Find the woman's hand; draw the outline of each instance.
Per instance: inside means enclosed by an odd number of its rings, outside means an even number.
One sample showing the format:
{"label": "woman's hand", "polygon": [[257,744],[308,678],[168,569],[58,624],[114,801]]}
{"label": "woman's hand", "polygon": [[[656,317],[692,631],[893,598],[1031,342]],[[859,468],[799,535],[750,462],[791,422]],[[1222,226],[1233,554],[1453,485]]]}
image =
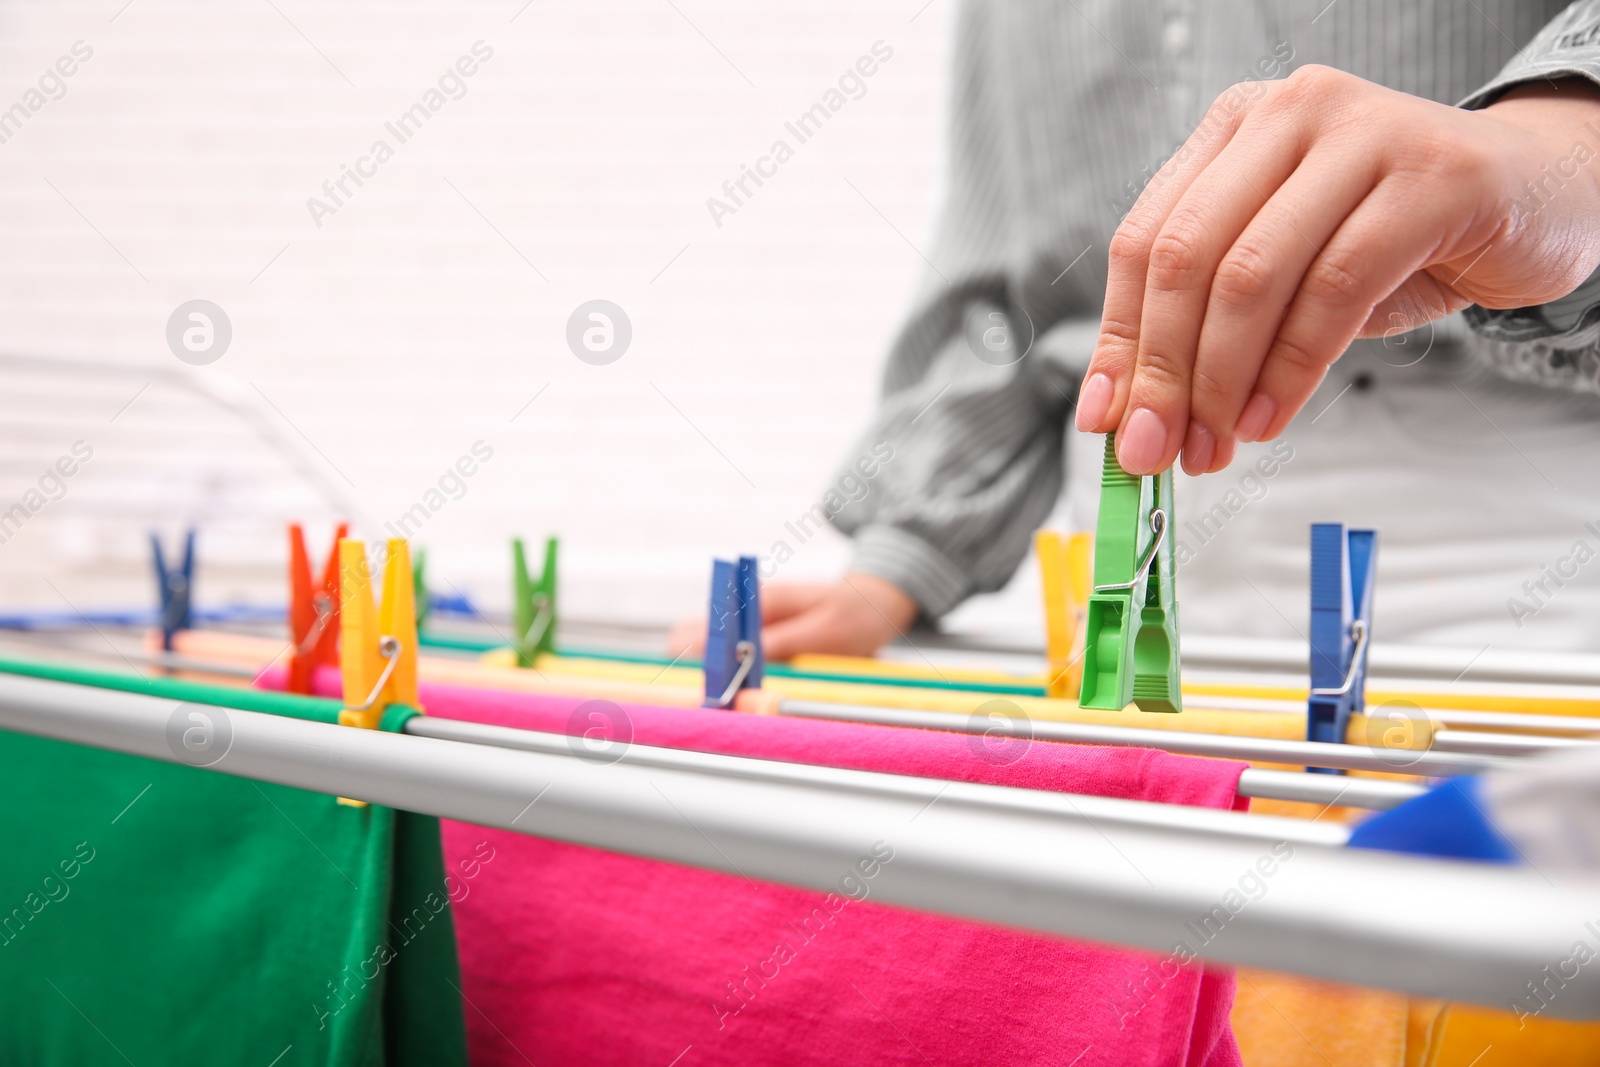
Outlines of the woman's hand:
{"label": "woman's hand", "polygon": [[1189,474],[1219,470],[1230,462],[1237,442],[1274,438],[1305,404],[1329,367],[1356,338],[1404,332],[1473,303],[1492,308],[1531,306],[1575,290],[1600,260],[1600,89],[1576,80],[1520,88],[1485,110],[1470,112],[1412,97],[1328,68],[1305,67],[1283,81],[1246,83],[1223,94],[1188,141],[1151,182],[1113,237],[1101,334],[1081,391],[1077,413],[1079,430],[1117,433],[1118,461],[1131,474],[1155,474],[1181,457]]}
{"label": "woman's hand", "polygon": [[[767,659],[786,660],[805,652],[870,656],[904,632],[916,620],[917,604],[892,583],[865,573],[852,572],[834,584],[775,583],[762,586],[763,650]],[[703,656],[708,621],[702,617],[680,621],[670,632],[668,654],[675,656]]]}

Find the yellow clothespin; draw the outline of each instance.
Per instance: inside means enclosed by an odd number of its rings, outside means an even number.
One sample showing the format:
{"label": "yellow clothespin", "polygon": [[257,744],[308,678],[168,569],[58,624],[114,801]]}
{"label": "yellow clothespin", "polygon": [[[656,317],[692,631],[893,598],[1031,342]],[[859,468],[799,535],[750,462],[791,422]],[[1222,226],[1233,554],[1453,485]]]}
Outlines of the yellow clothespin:
{"label": "yellow clothespin", "polygon": [[1092,584],[1093,535],[1085,532],[1075,533],[1065,540],[1055,531],[1041,530],[1036,533],[1035,546],[1040,565],[1046,622],[1047,692],[1050,697],[1073,699],[1081,686],[1083,658],[1084,619]]}
{"label": "yellow clothespin", "polygon": [[[404,705],[420,711],[417,682],[417,654],[418,644],[413,577],[407,540],[390,538],[384,569],[381,606],[374,606],[370,569],[364,541],[346,538],[339,541],[341,597],[340,626],[340,655],[345,707],[340,711],[340,724],[375,730],[389,705]],[[340,803],[360,806],[366,802],[340,799]]]}

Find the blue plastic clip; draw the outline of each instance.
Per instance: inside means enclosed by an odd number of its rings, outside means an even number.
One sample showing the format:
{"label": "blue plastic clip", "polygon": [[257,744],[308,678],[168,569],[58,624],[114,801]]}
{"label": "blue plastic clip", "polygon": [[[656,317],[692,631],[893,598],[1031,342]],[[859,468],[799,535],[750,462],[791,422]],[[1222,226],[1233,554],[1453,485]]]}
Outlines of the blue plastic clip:
{"label": "blue plastic clip", "polygon": [[1311,549],[1310,692],[1308,702],[1307,740],[1344,744],[1350,714],[1364,710],[1364,690],[1374,590],[1377,530],[1348,529],[1341,523],[1316,523],[1311,526]]}
{"label": "blue plastic clip", "polygon": [[758,564],[756,557],[742,555],[736,563],[714,560],[711,589],[708,633],[704,662],[705,692],[704,707],[733,708],[741,689],[759,687],[763,679],[764,659],[762,651]]}
{"label": "blue plastic clip", "polygon": [[153,531],[150,536],[160,600],[159,622],[163,637],[163,650],[172,651],[174,634],[193,627],[193,611],[192,600],[194,565],[195,530],[191,528],[186,532],[184,554],[178,569],[168,568],[158,536]]}

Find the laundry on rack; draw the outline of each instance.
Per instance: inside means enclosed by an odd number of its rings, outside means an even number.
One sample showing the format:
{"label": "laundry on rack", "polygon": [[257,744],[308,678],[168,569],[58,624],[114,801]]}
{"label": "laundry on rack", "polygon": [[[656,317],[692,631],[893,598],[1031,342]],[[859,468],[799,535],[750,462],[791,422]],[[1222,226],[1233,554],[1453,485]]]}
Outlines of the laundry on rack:
{"label": "laundry on rack", "polygon": [[1499,1011],[1462,1004],[1417,999],[1411,1002],[1407,1039],[1407,1053],[1402,1067],[1563,1067],[1600,1063],[1600,1023],[1574,1022],[1531,1013],[1538,1003],[1529,993],[1529,1003],[1521,1012]]}
{"label": "laundry on rack", "polygon": [[[211,705],[268,694],[80,671],[128,690],[176,698],[168,740],[191,766],[0,731],[0,837],[6,853],[0,883],[0,1063],[46,1067],[109,1064],[267,1064],[275,1061],[368,1067],[448,1067],[466,1062],[451,902],[440,846],[438,820],[381,807],[341,807],[333,797],[201,769],[224,754],[229,736],[227,710]],[[276,712],[333,722],[339,709],[333,702],[276,697]],[[396,712],[383,725],[396,732],[410,713]]]}
{"label": "laundry on rack", "polygon": [[1454,777],[1393,809],[1364,820],[1353,829],[1348,845],[1354,847],[1505,864],[1517,862],[1516,849],[1494,825],[1485,810],[1479,779],[1474,776]]}
{"label": "laundry on rack", "polygon": [[[1433,1067],[1467,1063],[1492,1046],[1493,1054],[1478,1065],[1501,1063],[1530,1067],[1590,1061],[1600,1045],[1596,1027],[1560,1023],[1527,1011],[1519,1015],[1413,999],[1402,1045],[1378,1042],[1379,1032],[1395,1037],[1405,1016],[1405,998],[1243,970],[1231,1020],[1245,1062],[1271,1062],[1277,1067],[1326,1062],[1325,1054],[1343,1063],[1356,1055],[1362,1063]],[[269,691],[222,688],[47,664],[0,661],[1,671],[182,701],[191,709],[209,704],[331,721],[338,705]],[[464,902],[469,893],[498,892],[497,872],[506,853],[482,833],[455,848],[451,872],[460,872],[444,882],[450,897]],[[596,708],[580,698],[568,704],[575,717],[557,706],[550,729],[587,732],[600,725],[623,739],[651,745],[662,739],[636,735],[622,706]],[[968,752],[991,764],[1021,763],[1035,746],[1021,744],[997,727],[992,741]],[[870,902],[871,875],[863,874],[847,892],[833,894],[841,912]],[[1144,1012],[1158,982],[1147,977],[1122,1004],[1125,1012]],[[634,708],[636,712],[682,723],[685,716],[707,714],[668,708]],[[831,916],[817,920],[814,914],[801,924],[801,933],[814,935]],[[739,1005],[738,1019],[751,1017],[743,996],[736,996],[722,1014]],[[706,725],[713,730],[719,721],[741,717],[712,712]],[[1170,973],[1174,962],[1156,953],[1159,973]],[[575,752],[589,750],[588,739],[574,737]],[[76,878],[79,865],[69,863],[63,873]],[[608,759],[608,745],[604,745],[590,755]],[[1330,1013],[1330,997],[1346,1007]],[[874,856],[868,868],[891,863]],[[519,877],[531,874],[518,863],[513,866]],[[432,1005],[433,995],[417,998]]]}
{"label": "laundry on rack", "polygon": [[1372,816],[1353,829],[1351,846],[1505,863],[1527,863],[1552,877],[1600,878],[1600,745],[1574,746],[1526,759],[1512,769],[1485,775],[1454,778],[1389,811]]}
{"label": "laundry on rack", "polygon": [[[1298,976],[1240,967],[1236,972],[1237,987],[1232,1022],[1245,1064],[1270,1067],[1424,1067],[1408,1059],[1408,1050],[1422,1046],[1410,1039],[1407,1031],[1411,1000],[1403,994],[1349,986]],[[1465,1062],[1442,1064],[1438,1067],[1465,1067]]]}
{"label": "laundry on rack", "polygon": [[1485,810],[1496,828],[1510,841],[1520,857],[1551,877],[1600,877],[1600,745],[1585,745],[1530,758],[1512,770],[1485,776],[1481,786]]}
{"label": "laundry on rack", "polygon": [[[696,1064],[763,1065],[1001,1063],[1156,1064],[1224,1065],[1240,1062],[1228,1021],[1233,989],[1232,973],[1174,954],[1146,954],[1027,934],[880,905],[872,900],[872,878],[893,856],[893,841],[885,841],[823,894],[446,821],[445,856],[454,863],[485,839],[495,851],[494,865],[456,912],[474,1064],[669,1063],[691,1046]],[[1069,746],[1003,735],[984,739],[938,732],[633,705],[422,683],[421,698],[433,716],[578,735],[595,726],[621,741],[786,761],[1223,808],[1244,807],[1235,790],[1243,763],[1172,756],[1160,751]],[[335,692],[338,675],[322,671],[317,691]],[[280,669],[262,678],[265,685],[282,684]]]}

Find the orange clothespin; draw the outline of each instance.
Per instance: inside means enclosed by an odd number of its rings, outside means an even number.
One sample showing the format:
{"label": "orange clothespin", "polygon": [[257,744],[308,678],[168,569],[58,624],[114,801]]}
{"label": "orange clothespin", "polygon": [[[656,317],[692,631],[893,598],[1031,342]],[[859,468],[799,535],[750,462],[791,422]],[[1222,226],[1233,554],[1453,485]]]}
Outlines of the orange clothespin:
{"label": "orange clothespin", "polygon": [[[404,539],[389,539],[387,545],[381,605],[374,606],[370,568],[364,541],[345,538],[338,541],[341,599],[340,622],[340,656],[345,707],[340,711],[340,724],[375,730],[389,705],[404,705],[420,711],[417,683],[417,633],[413,579],[408,544]],[[365,802],[340,798],[340,804],[363,806]]]}
{"label": "orange clothespin", "polygon": [[290,692],[311,694],[314,673],[318,667],[338,665],[338,631],[335,625],[340,606],[339,560],[339,542],[347,536],[349,526],[342,522],[337,527],[334,544],[319,580],[314,582],[301,524],[289,524],[290,559],[289,564],[290,603],[288,618],[291,642],[287,688]]}
{"label": "orange clothespin", "polygon": [[1085,532],[1075,533],[1065,539],[1056,531],[1040,530],[1035,535],[1035,546],[1040,566],[1046,623],[1047,691],[1050,697],[1074,699],[1080,689],[1083,666],[1084,620],[1091,591],[1093,535]]}

